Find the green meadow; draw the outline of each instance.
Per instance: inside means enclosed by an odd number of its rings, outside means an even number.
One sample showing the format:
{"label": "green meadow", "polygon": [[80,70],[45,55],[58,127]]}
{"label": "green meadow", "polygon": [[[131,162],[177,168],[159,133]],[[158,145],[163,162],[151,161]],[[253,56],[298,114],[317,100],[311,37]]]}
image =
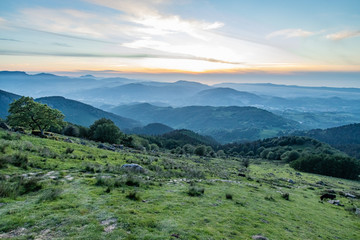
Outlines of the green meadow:
{"label": "green meadow", "polygon": [[[98,143],[76,138],[69,138],[59,135],[46,139],[23,134],[10,133],[0,130],[0,238],[5,239],[251,239],[255,235],[260,235],[272,240],[287,239],[360,239],[360,218],[355,212],[360,206],[360,182],[294,171],[284,162],[250,158],[248,167],[244,158],[216,158],[171,154],[167,152],[139,151],[128,148],[119,148],[115,151],[98,149]],[[332,205],[325,200],[320,202],[320,196],[326,192],[335,193],[342,206]],[[143,171],[131,171],[120,167],[127,163],[135,163],[143,167]],[[348,192],[356,198],[344,197]]]}

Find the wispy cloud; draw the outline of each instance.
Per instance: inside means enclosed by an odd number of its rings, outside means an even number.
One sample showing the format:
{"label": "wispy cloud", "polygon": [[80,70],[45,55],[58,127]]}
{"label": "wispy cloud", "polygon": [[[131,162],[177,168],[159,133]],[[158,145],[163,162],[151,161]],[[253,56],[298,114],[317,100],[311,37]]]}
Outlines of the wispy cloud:
{"label": "wispy cloud", "polygon": [[71,57],[75,57],[98,58],[127,58],[134,59],[147,58],[180,59],[207,61],[207,62],[220,63],[230,64],[237,65],[245,63],[227,61],[216,59],[210,58],[198,57],[190,55],[182,54],[161,54],[161,55],[142,53],[144,54],[127,54],[129,55],[121,54],[99,54],[87,53],[65,52],[46,52],[24,51],[14,51],[0,50],[0,54],[3,55],[26,56],[48,56]]}
{"label": "wispy cloud", "polygon": [[0,38],[0,41],[7,41],[16,42],[20,42],[22,41],[14,39],[6,38]]}
{"label": "wispy cloud", "polygon": [[343,31],[331,34],[326,35],[327,40],[328,39],[335,40],[340,40],[350,38],[356,37],[360,36],[360,30],[356,30],[358,31]]}
{"label": "wispy cloud", "polygon": [[156,9],[159,5],[170,2],[165,0],[139,0],[135,1],[131,0],[124,0],[120,1],[114,0],[88,0],[89,2],[114,9],[118,10],[124,13],[120,19],[137,24],[143,28],[135,29],[140,32],[145,32],[151,35],[165,35],[175,33],[185,33],[197,38],[203,39],[201,31],[211,30],[221,28],[225,24],[218,21],[212,22],[184,19],[177,15],[162,13]]}
{"label": "wispy cloud", "polygon": [[284,29],[282,30],[276,31],[269,34],[265,37],[268,39],[276,37],[294,38],[299,37],[308,37],[316,34],[316,32],[307,31],[302,29]]}
{"label": "wispy cloud", "polygon": [[54,44],[52,45],[63,47],[71,47],[71,45],[64,43],[55,42],[51,44]]}

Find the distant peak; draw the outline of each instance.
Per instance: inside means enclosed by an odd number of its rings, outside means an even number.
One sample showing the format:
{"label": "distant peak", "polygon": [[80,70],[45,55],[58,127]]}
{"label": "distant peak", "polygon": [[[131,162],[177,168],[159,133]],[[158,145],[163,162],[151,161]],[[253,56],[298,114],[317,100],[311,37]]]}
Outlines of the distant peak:
{"label": "distant peak", "polygon": [[85,75],[79,76],[82,78],[94,78],[96,77],[90,74]]}
{"label": "distant peak", "polygon": [[40,73],[38,74],[33,75],[35,76],[56,76],[56,75],[48,73]]}
{"label": "distant peak", "polygon": [[20,71],[0,71],[0,75],[28,75],[26,72]]}

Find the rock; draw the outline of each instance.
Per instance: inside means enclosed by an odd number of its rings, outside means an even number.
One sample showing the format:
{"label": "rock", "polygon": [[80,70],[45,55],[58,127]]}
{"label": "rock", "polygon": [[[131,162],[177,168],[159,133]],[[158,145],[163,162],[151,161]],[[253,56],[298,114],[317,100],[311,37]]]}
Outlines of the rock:
{"label": "rock", "polygon": [[340,205],[340,200],[329,200],[328,203],[339,206],[345,206],[341,204]]}
{"label": "rock", "polygon": [[246,175],[242,173],[238,173],[238,176],[245,177],[246,177]]}
{"label": "rock", "polygon": [[316,183],[316,184],[324,186],[326,186],[326,185],[323,181],[319,181],[317,182]]}
{"label": "rock", "polygon": [[0,203],[0,208],[6,204],[4,203]]}
{"label": "rock", "polygon": [[0,128],[4,129],[5,130],[11,130],[11,127],[5,123],[3,122],[0,123]]}
{"label": "rock", "polygon": [[355,199],[357,197],[354,195],[349,193],[345,193],[345,197],[351,198]]}
{"label": "rock", "polygon": [[356,215],[360,215],[360,208],[356,208],[355,213]]}
{"label": "rock", "polygon": [[116,148],[112,146],[108,146],[101,143],[101,144],[98,145],[98,148],[107,150],[114,151],[116,150]]}
{"label": "rock", "polygon": [[63,140],[65,141],[63,142],[74,143],[74,141],[68,138],[67,138]]}
{"label": "rock", "polygon": [[289,179],[288,182],[292,184],[296,184],[294,183],[296,182],[291,179]]}
{"label": "rock", "polygon": [[253,234],[252,239],[257,240],[267,240],[269,239],[261,235],[254,235]]}
{"label": "rock", "polygon": [[139,172],[143,172],[144,171],[143,167],[137,164],[133,164],[133,163],[131,164],[125,164],[121,166],[122,169],[126,169]]}
{"label": "rock", "polygon": [[296,172],[297,177],[298,176],[302,176],[302,174],[298,172]]}

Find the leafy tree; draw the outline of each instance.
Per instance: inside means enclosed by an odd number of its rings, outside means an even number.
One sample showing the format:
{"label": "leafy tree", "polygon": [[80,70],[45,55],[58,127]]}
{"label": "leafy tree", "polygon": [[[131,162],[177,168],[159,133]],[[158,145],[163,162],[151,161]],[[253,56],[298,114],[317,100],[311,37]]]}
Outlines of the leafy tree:
{"label": "leafy tree", "polygon": [[21,97],[20,99],[16,100],[10,104],[9,115],[7,120],[10,125],[14,126],[18,126],[35,130],[40,130],[42,136],[46,130],[47,130],[51,127],[58,127],[64,124],[63,123],[64,115],[58,110],[51,108],[45,104],[38,103],[34,101],[32,97]]}
{"label": "leafy tree", "polygon": [[206,146],[202,145],[200,145],[196,147],[194,153],[199,156],[205,156],[206,152]]}
{"label": "leafy tree", "polygon": [[71,125],[67,125],[64,129],[63,131],[64,135],[68,136],[79,137],[80,132],[78,127],[75,126],[70,124]]}
{"label": "leafy tree", "polygon": [[118,143],[123,135],[119,128],[114,124],[114,122],[109,119],[101,118],[93,123],[90,127],[89,131],[91,139],[98,141],[112,143]]}

